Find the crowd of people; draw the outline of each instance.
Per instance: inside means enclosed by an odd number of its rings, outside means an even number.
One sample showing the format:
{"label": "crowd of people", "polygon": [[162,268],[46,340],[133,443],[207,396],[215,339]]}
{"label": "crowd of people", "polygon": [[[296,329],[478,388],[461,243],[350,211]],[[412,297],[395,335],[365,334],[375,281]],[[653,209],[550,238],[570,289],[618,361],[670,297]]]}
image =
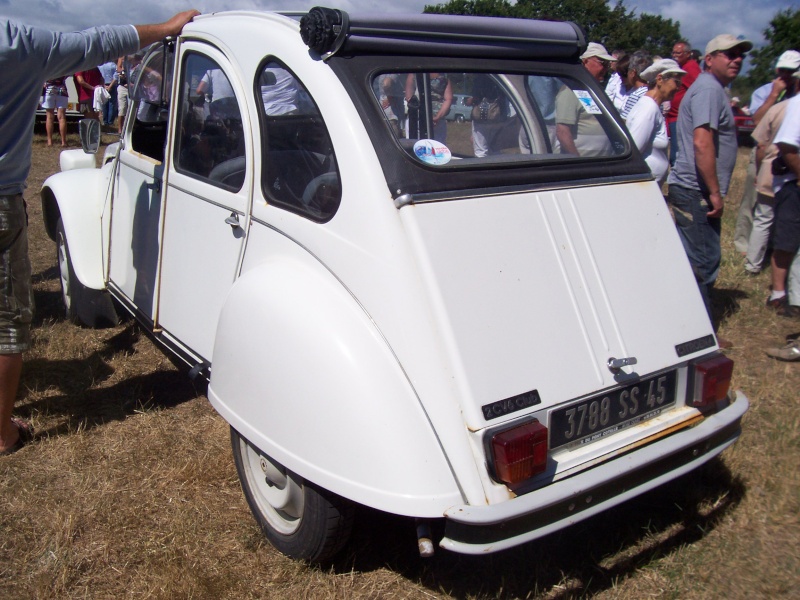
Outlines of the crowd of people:
{"label": "crowd of people", "polygon": [[[72,75],[78,96],[78,110],[84,117],[97,119],[108,128],[116,126],[117,132],[121,133],[124,120],[124,112],[127,106],[127,78],[124,68],[124,56],[106,63],[78,72]],[[58,121],[58,131],[62,148],[68,147],[66,111],[69,103],[69,94],[66,82],[69,75],[54,78],[46,81],[43,87],[41,105],[45,112],[45,127],[48,146],[52,146],[55,122]]]}
{"label": "crowd of people", "polygon": [[[641,50],[630,54],[618,49],[609,54],[600,44],[592,44],[581,58],[591,74],[606,84],[605,92],[624,120],[632,137],[659,184],[668,183],[668,201],[709,315],[712,319],[711,294],[719,272],[721,257],[720,237],[721,218],[738,151],[738,135],[731,106],[739,101],[728,96],[728,87],[738,75],[747,52],[752,49],[752,43],[724,33],[710,40],[700,60],[686,41],[675,42],[671,58],[651,57]],[[744,271],[755,276],[769,263],[771,270],[771,290],[765,305],[788,318],[800,318],[800,260],[795,260],[800,248],[800,196],[797,187],[800,165],[797,155],[800,137],[800,52],[789,48],[777,59],[774,79],[753,91],[748,111],[757,126],[751,137],[755,143],[735,229],[735,245],[744,257]],[[800,340],[791,340],[785,347],[767,349],[767,355],[780,360],[800,361]],[[728,348],[733,344],[718,337],[719,347]]]}

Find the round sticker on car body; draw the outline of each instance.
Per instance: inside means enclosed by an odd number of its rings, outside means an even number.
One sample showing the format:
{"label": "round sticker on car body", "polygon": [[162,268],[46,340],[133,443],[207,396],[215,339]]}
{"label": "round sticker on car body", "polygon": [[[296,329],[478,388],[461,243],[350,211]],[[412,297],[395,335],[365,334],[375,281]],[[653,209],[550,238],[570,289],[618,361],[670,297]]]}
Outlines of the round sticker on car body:
{"label": "round sticker on car body", "polygon": [[420,139],[414,144],[413,148],[415,156],[424,163],[434,165],[443,165],[449,163],[452,157],[451,152],[447,146],[433,139]]}

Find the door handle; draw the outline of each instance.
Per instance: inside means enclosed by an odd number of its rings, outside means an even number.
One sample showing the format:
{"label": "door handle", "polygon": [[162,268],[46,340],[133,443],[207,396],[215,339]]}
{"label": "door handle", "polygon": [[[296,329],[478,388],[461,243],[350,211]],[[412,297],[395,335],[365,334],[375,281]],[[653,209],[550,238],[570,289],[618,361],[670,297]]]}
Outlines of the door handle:
{"label": "door handle", "polygon": [[238,215],[234,212],[233,211],[229,217],[225,219],[225,223],[229,225],[233,228],[239,228],[240,224]]}

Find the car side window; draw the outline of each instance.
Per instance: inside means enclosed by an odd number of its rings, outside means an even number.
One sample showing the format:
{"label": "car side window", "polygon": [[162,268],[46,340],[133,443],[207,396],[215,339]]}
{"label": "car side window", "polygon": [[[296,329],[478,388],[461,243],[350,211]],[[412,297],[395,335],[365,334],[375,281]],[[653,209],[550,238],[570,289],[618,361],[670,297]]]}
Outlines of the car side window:
{"label": "car side window", "polygon": [[131,73],[130,80],[133,84],[134,120],[132,131],[131,147],[135,151],[161,162],[163,161],[166,142],[168,114],[174,63],[174,51],[172,47],[160,43],[149,47],[153,49],[142,58],[142,53],[126,57],[126,72]]}
{"label": "car side window", "polygon": [[194,52],[186,54],[182,63],[180,78],[180,95],[174,155],[176,170],[227,190],[235,192],[239,191],[244,183],[246,167],[244,133],[240,109],[229,79],[217,63],[206,56]]}
{"label": "car side window", "polygon": [[261,114],[263,149],[262,191],[269,202],[318,222],[325,222],[331,219],[339,207],[341,196],[341,183],[336,158],[327,128],[317,107],[304,86],[285,65],[273,59],[267,61],[260,70],[256,84],[257,99],[263,109]]}

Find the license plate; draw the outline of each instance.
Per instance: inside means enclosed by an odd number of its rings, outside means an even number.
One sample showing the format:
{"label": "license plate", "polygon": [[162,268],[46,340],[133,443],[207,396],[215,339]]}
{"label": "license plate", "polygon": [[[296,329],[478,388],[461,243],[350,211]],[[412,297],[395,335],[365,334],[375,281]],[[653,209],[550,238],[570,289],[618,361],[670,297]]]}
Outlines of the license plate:
{"label": "license plate", "polygon": [[580,446],[595,442],[621,430],[653,418],[675,405],[676,371],[671,371],[592,398],[586,399],[553,411],[550,417],[550,450],[566,446]]}

